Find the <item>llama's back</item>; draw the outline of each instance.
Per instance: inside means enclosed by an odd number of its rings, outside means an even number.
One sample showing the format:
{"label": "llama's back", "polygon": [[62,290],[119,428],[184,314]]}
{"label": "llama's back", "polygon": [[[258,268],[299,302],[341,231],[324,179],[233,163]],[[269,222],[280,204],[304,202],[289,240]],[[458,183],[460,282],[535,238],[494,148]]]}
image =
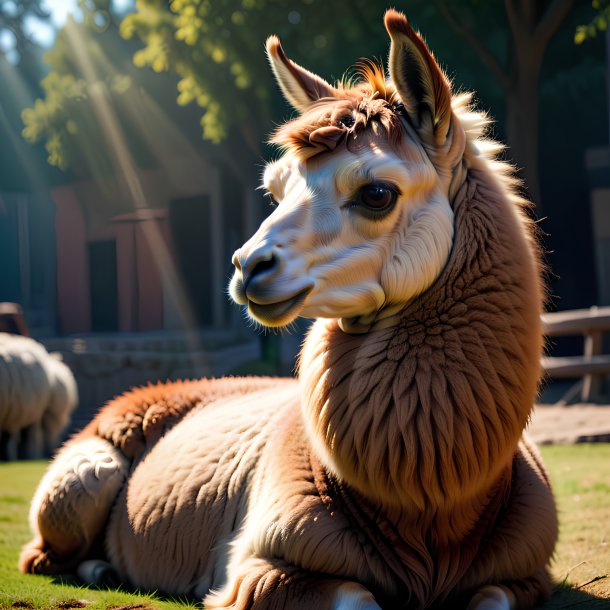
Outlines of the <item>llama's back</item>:
{"label": "llama's back", "polygon": [[47,369],[48,354],[42,345],[30,338],[0,333],[0,429],[10,432],[16,432],[26,427],[36,423],[40,420],[48,402],[50,394],[50,381]]}

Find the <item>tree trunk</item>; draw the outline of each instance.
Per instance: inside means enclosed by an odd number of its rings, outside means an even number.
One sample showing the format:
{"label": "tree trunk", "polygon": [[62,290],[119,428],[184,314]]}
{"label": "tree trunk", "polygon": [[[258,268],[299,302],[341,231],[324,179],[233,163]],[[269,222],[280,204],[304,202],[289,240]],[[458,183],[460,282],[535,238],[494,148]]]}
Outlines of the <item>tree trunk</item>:
{"label": "tree trunk", "polygon": [[541,198],[539,178],[539,79],[545,51],[551,39],[574,5],[574,0],[503,0],[511,35],[510,47],[508,56],[512,65],[508,75],[498,59],[481,40],[476,31],[454,16],[446,0],[434,0],[451,27],[465,39],[497,78],[506,96],[506,121],[509,156],[517,165],[531,199],[541,212]]}
{"label": "tree trunk", "polygon": [[530,55],[529,60],[517,60],[519,64],[515,70],[516,77],[514,86],[506,92],[506,135],[509,146],[508,155],[517,165],[520,176],[525,182],[525,186],[530,198],[540,211],[541,205],[539,174],[539,75],[541,62]]}

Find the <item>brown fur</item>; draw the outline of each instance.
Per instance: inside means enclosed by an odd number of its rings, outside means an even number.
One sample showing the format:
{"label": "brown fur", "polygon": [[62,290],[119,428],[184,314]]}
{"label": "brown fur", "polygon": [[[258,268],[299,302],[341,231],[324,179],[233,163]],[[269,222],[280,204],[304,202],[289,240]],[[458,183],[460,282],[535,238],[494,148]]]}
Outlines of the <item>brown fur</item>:
{"label": "brown fur", "polygon": [[[383,69],[372,62],[364,62],[359,65],[356,75],[357,81],[338,84],[335,97],[329,98],[321,98],[300,116],[280,127],[269,141],[289,151],[305,161],[323,152],[334,149],[340,143],[348,147],[356,143],[365,130],[371,130],[378,136],[385,136],[396,147],[403,133],[399,117],[392,107],[397,101],[396,91],[392,84],[385,81]],[[331,129],[333,145],[329,145],[328,141],[315,138],[323,130],[329,131]],[[345,125],[345,119],[350,119],[349,123]]]}
{"label": "brown fur", "polygon": [[192,410],[206,406],[220,397],[225,399],[235,394],[243,395],[273,386],[277,382],[270,378],[253,377],[219,379],[203,379],[160,383],[134,389],[110,401],[90,423],[84,428],[78,437],[98,436],[107,440],[120,449],[130,460],[140,456],[146,448],[152,447],[159,438]]}
{"label": "brown fur", "polygon": [[[446,587],[459,563],[461,553],[473,550],[465,543],[490,504],[495,507],[494,494],[505,493],[506,473],[515,458],[515,449],[530,413],[539,375],[541,290],[536,259],[523,232],[524,221],[479,170],[472,167],[455,203],[457,239],[451,260],[433,288],[409,306],[396,327],[356,336],[343,333],[335,322],[317,323],[302,353],[303,415],[323,454],[332,456],[327,465],[360,493],[383,504],[403,539],[421,554],[419,576],[409,588],[422,607],[448,593]],[[513,519],[523,525],[524,516],[506,510],[492,537],[494,546],[510,535],[515,555],[504,562],[483,563],[470,557],[467,583],[486,572],[485,581],[517,580],[522,569],[518,562],[526,556],[542,570],[552,551],[556,536],[556,519],[551,495],[540,489],[539,506],[521,507],[532,519],[518,535],[510,531]],[[520,484],[514,480],[507,504],[519,505]],[[539,486],[547,479],[540,473]]]}
{"label": "brown fur", "polygon": [[[203,596],[205,608],[304,609],[463,607],[483,585],[502,585],[525,610],[548,596],[550,583],[546,570],[557,536],[556,514],[548,479],[536,450],[522,436],[536,393],[542,344],[540,321],[542,290],[537,247],[506,167],[491,160],[480,137],[484,119],[473,116],[464,97],[454,100],[449,110],[436,86],[449,87],[419,38],[392,11],[386,23],[394,39],[406,36],[430,73],[425,94],[432,121],[395,107],[397,88],[379,83],[380,71],[366,67],[362,84],[333,88],[291,62],[287,66],[287,94],[310,109],[278,132],[275,139],[304,161],[378,132],[396,148],[408,138],[428,155],[439,175],[445,176],[455,222],[454,247],[443,271],[428,291],[384,316],[369,315],[351,320],[317,320],[301,353],[299,381],[272,379],[232,379],[160,385],[133,391],[113,401],[59,453],[33,504],[35,539],[23,552],[20,568],[25,571],[53,572],[75,550],[56,546],[69,538],[81,555],[89,553],[95,536],[103,536],[106,555],[122,580],[135,586]],[[92,496],[86,474],[95,472],[95,520],[79,503],[79,494]],[[97,477],[99,465],[113,462],[109,484]],[[100,457],[83,462],[78,450],[91,445]],[[275,40],[269,51],[281,62],[289,62]],[[81,476],[64,483],[77,460]],[[57,518],[68,505],[73,522]],[[320,90],[336,97],[314,101]],[[438,138],[441,125],[449,128]]]}

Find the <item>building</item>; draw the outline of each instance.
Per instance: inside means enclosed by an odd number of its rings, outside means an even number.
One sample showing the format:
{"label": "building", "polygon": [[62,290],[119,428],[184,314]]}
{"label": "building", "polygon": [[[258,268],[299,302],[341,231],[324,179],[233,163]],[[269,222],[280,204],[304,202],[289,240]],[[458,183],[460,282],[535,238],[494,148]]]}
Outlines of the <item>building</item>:
{"label": "building", "polygon": [[[232,269],[231,254],[254,231],[259,221],[254,191],[235,181],[224,169],[200,156],[175,157],[157,166],[134,169],[131,186],[123,176],[112,176],[102,180],[76,180],[38,192],[0,192],[0,300],[21,303],[33,336],[53,351],[58,351],[73,370],[78,381],[82,407],[77,414],[77,424],[83,424],[98,405],[129,387],[157,380],[224,374],[238,371],[246,363],[260,359],[260,339],[244,321],[242,312],[229,300],[226,290]],[[133,188],[137,189],[146,205],[134,206]]]}

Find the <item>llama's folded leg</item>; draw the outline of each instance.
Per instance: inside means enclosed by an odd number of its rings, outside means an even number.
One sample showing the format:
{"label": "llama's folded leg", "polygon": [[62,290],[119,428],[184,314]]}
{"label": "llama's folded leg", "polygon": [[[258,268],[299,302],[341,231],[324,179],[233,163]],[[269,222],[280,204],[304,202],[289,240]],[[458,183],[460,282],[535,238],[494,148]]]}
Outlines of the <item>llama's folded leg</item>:
{"label": "llama's folded leg", "polygon": [[239,574],[230,578],[229,583],[219,591],[212,593],[204,599],[204,607],[208,610],[281,610],[285,608],[293,610],[309,610],[313,607],[317,610],[381,610],[370,591],[363,586],[357,583],[308,572],[302,569],[284,564],[278,561],[269,562],[265,560],[252,558],[239,566]]}
{"label": "llama's folded leg", "polygon": [[78,563],[86,556],[107,519],[110,509],[128,473],[129,463],[119,450],[103,439],[95,438],[74,439],[59,452],[44,476],[32,501],[30,512],[30,524],[35,537],[22,551],[18,566],[22,572],[41,573],[61,573],[73,571]]}
{"label": "llama's folded leg", "polygon": [[267,378],[227,378],[213,380],[205,379],[189,382],[172,382],[134,389],[114,399],[104,406],[87,426],[83,432],[104,438],[120,449],[124,455],[131,459],[136,459],[149,447],[155,444],[162,435],[195,408],[201,408],[217,399],[246,394],[271,387],[277,384],[278,380]]}
{"label": "llama's folded leg", "polygon": [[538,575],[530,578],[504,582],[498,585],[488,585],[481,588],[474,596],[468,605],[467,610],[528,610],[537,606],[550,597],[551,587],[551,578],[545,570]]}

